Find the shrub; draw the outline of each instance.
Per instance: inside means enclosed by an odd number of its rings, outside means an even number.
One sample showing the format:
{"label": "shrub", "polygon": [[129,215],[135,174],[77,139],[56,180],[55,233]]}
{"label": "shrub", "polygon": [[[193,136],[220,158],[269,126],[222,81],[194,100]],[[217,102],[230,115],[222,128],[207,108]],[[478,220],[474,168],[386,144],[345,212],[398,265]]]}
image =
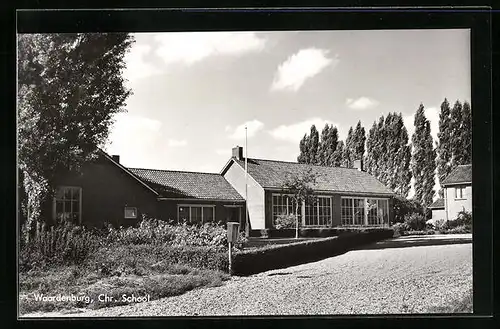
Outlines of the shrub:
{"label": "shrub", "polygon": [[407,226],[409,231],[415,231],[424,230],[426,227],[426,221],[423,215],[419,213],[413,213],[405,215],[405,219],[404,222]]}
{"label": "shrub", "polygon": [[397,196],[399,197],[394,198],[393,208],[394,212],[394,222],[401,223],[405,221],[405,217],[413,213],[424,214],[423,208],[418,201],[414,200],[409,200],[405,198]]}
{"label": "shrub", "polygon": [[41,268],[52,265],[67,264],[80,264],[91,254],[98,249],[101,243],[101,239],[96,231],[92,231],[81,226],[76,226],[70,223],[66,223],[55,226],[49,228],[45,225],[38,225],[34,237],[27,242],[23,243],[21,247],[19,260],[20,270],[25,271],[34,268]]}
{"label": "shrub", "polygon": [[[291,229],[296,227],[296,219],[295,215],[288,215],[282,214],[277,217],[275,221],[275,228],[278,229]],[[299,225],[300,227],[300,223],[299,221]]]}
{"label": "shrub", "polygon": [[241,251],[236,253],[233,261],[233,270],[236,275],[249,275],[272,269],[282,268],[299,264],[305,262],[318,260],[345,252],[354,247],[365,244],[392,237],[394,231],[390,229],[375,229],[367,232],[347,232],[339,236],[335,237],[276,245],[268,245],[262,248],[252,249]]}

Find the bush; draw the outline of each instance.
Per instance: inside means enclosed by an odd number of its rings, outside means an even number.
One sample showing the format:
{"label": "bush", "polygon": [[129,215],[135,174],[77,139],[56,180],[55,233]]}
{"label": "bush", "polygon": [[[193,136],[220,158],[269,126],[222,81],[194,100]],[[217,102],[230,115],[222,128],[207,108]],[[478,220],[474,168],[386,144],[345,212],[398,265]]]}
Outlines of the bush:
{"label": "bush", "polygon": [[19,260],[20,270],[25,271],[34,268],[43,268],[48,266],[64,264],[81,264],[91,254],[98,249],[101,244],[101,238],[97,231],[93,231],[81,226],[76,226],[69,223],[53,226],[49,228],[45,225],[38,225],[34,235],[30,240],[22,244],[21,247]]}
{"label": "bush", "polygon": [[310,261],[314,261],[333,256],[345,252],[353,247],[393,237],[393,230],[389,229],[374,229],[366,232],[347,232],[339,236],[315,240],[276,245],[268,245],[262,248],[245,250],[235,253],[233,264],[233,270],[236,275],[249,275],[273,269],[282,268],[299,264]]}
{"label": "bush", "polygon": [[[108,228],[107,243],[112,244],[117,243],[127,245],[131,244],[135,245],[150,244],[165,244],[175,246],[190,246],[223,247],[227,248],[228,244],[227,239],[227,231],[223,226],[212,223],[206,223],[202,225],[191,225],[185,224],[173,225],[163,221],[154,219],[143,219],[138,227],[118,228],[120,229]],[[233,245],[237,248],[241,248],[246,241],[245,235],[241,232],[236,243]]]}
{"label": "bush", "polygon": [[405,215],[405,219],[404,221],[406,230],[404,231],[417,231],[424,230],[426,227],[426,221],[423,215],[419,213],[413,213]]}
{"label": "bush", "polygon": [[401,197],[396,197],[393,204],[394,216],[394,223],[401,223],[405,221],[406,216],[414,213],[423,214],[424,213],[423,208],[418,201],[414,200],[409,200],[405,198]]}
{"label": "bush", "polygon": [[[276,218],[275,223],[275,228],[278,229],[291,229],[296,227],[296,219],[295,215],[280,215]],[[299,222],[299,227],[300,225],[300,220]]]}

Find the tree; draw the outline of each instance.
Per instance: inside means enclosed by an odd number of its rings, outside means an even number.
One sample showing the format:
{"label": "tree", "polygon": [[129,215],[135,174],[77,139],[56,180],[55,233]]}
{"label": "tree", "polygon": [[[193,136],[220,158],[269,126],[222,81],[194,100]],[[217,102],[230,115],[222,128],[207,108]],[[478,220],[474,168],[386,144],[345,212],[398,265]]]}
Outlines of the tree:
{"label": "tree", "polygon": [[[438,139],[436,148],[437,160],[436,159],[438,175],[439,182],[441,182],[449,175],[453,168],[452,167],[451,158],[452,160],[452,146],[451,137],[452,133],[451,116],[450,105],[447,99],[445,98],[441,105],[440,109],[439,122],[439,130],[437,134]],[[442,196],[442,190],[439,191],[440,195]]]}
{"label": "tree", "polygon": [[321,138],[319,143],[318,150],[316,156],[316,164],[321,165],[326,165],[329,158],[330,152],[330,140],[329,142],[330,136],[330,126],[327,122],[324,127],[321,133]]}
{"label": "tree", "polygon": [[410,189],[411,173],[410,167],[411,155],[411,145],[408,144],[408,134],[403,121],[401,113],[389,113],[386,118],[380,117],[378,124],[374,122],[368,136],[366,143],[367,147],[366,164],[367,171],[376,177],[386,185],[400,195],[406,197]]}
{"label": "tree", "polygon": [[414,199],[419,202],[425,209],[432,203],[434,194],[435,177],[436,161],[435,163],[436,153],[433,147],[433,141],[430,132],[430,123],[425,116],[423,104],[420,104],[414,118],[415,131],[412,137],[413,150],[412,157],[412,170],[415,181],[414,184],[415,194]]}
{"label": "tree", "polygon": [[337,167],[342,166],[342,163],[344,151],[344,142],[341,140],[337,142],[336,148],[331,157],[329,164],[331,166]]}
{"label": "tree", "polygon": [[350,161],[353,163],[355,160],[359,160],[364,158],[365,148],[365,144],[366,138],[364,126],[363,128],[360,121],[359,120],[354,131],[352,140],[351,153],[350,155],[351,157]]}
{"label": "tree", "polygon": [[462,132],[461,132],[463,121],[462,115],[463,110],[462,105],[458,99],[454,105],[451,111],[450,118],[451,129],[450,133],[451,155],[451,165],[452,169],[461,163],[463,156],[463,149]]}
{"label": "tree", "polygon": [[308,138],[307,134],[304,134],[304,136],[301,140],[299,146],[300,152],[298,157],[297,158],[298,163],[308,163],[309,152],[308,151]]}
{"label": "tree", "polygon": [[124,110],[125,102],[131,91],[125,87],[122,72],[125,66],[124,57],[134,41],[132,36],[125,33],[54,33],[52,34],[21,34],[18,39],[18,148],[19,168],[23,172],[25,189],[29,192],[28,200],[24,200],[33,219],[40,218],[48,220],[51,206],[51,198],[57,185],[57,178],[67,173],[78,172],[82,163],[95,158],[98,147],[104,144],[108,136],[113,115]]}
{"label": "tree", "polygon": [[352,158],[353,142],[353,130],[352,125],[349,130],[343,150],[342,157],[342,166],[350,168],[354,167],[353,166]]}
{"label": "tree", "polygon": [[309,167],[309,168],[299,173],[288,173],[284,181],[281,185],[284,194],[288,194],[291,199],[292,203],[295,207],[296,234],[295,238],[299,238],[299,210],[303,202],[311,202],[314,198],[314,193],[313,186],[316,182],[318,175],[311,170],[313,169]]}
{"label": "tree", "polygon": [[329,131],[328,146],[327,151],[328,154],[325,160],[325,165],[330,166],[340,166],[340,159],[338,159],[338,151],[337,151],[339,143],[338,138],[338,131],[337,127],[331,126],[330,130]]}
{"label": "tree", "polygon": [[462,123],[460,131],[461,135],[461,149],[460,147],[461,152],[459,156],[457,156],[457,163],[461,165],[468,164],[472,164],[472,116],[470,104],[466,101],[465,101],[462,108]]}
{"label": "tree", "polygon": [[316,164],[317,162],[317,156],[319,144],[319,134],[317,130],[315,125],[313,124],[311,127],[307,146],[308,150],[308,163],[312,164]]}

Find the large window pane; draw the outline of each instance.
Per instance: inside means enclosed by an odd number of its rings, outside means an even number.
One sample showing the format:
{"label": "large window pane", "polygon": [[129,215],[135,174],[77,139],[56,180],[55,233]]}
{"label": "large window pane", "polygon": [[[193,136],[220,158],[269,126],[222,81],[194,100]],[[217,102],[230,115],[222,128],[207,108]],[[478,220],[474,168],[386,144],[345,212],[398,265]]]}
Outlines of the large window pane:
{"label": "large window pane", "polygon": [[203,210],[203,223],[211,222],[214,220],[213,207],[204,207]]}
{"label": "large window pane", "polygon": [[179,207],[179,218],[178,218],[180,223],[187,222],[189,222],[189,207]]}

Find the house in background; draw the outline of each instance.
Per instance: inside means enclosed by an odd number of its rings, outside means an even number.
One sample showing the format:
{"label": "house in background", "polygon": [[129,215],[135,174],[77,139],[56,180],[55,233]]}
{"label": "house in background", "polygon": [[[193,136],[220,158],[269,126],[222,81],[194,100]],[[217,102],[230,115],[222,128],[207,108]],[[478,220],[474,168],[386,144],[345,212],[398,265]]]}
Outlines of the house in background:
{"label": "house in background", "polygon": [[220,221],[240,221],[244,213],[245,200],[221,175],[217,174],[160,170],[127,168],[121,165],[118,156],[110,156],[100,149],[97,160],[83,165],[81,173],[68,176],[60,177],[57,190],[53,202],[53,220],[69,220],[77,224],[100,227],[106,222],[116,227],[136,225],[141,219],[143,214],[163,220],[197,222]]}
{"label": "house in background", "polygon": [[388,225],[393,216],[393,201],[394,193],[376,178],[363,170],[361,161],[356,162],[356,168],[333,167],[278,161],[247,158],[248,179],[245,175],[245,161],[242,147],[235,147],[232,151],[232,157],[221,171],[221,175],[243,196],[248,195],[247,203],[250,226],[251,230],[273,229],[278,216],[293,214],[296,210],[290,198],[281,188],[288,175],[300,174],[310,168],[317,177],[316,183],[312,186],[316,200],[313,204],[302,204],[298,215],[303,227],[315,228],[345,226],[377,226]]}
{"label": "house in background", "polygon": [[445,209],[445,203],[443,198],[439,198],[435,201],[428,207],[431,211],[431,218],[428,222],[430,221],[433,222],[436,220],[444,219],[446,218]]}
{"label": "house in background", "polygon": [[445,218],[447,220],[452,220],[456,219],[459,212],[464,210],[471,212],[472,210],[472,165],[459,165],[445,178],[441,184],[444,190]]}

